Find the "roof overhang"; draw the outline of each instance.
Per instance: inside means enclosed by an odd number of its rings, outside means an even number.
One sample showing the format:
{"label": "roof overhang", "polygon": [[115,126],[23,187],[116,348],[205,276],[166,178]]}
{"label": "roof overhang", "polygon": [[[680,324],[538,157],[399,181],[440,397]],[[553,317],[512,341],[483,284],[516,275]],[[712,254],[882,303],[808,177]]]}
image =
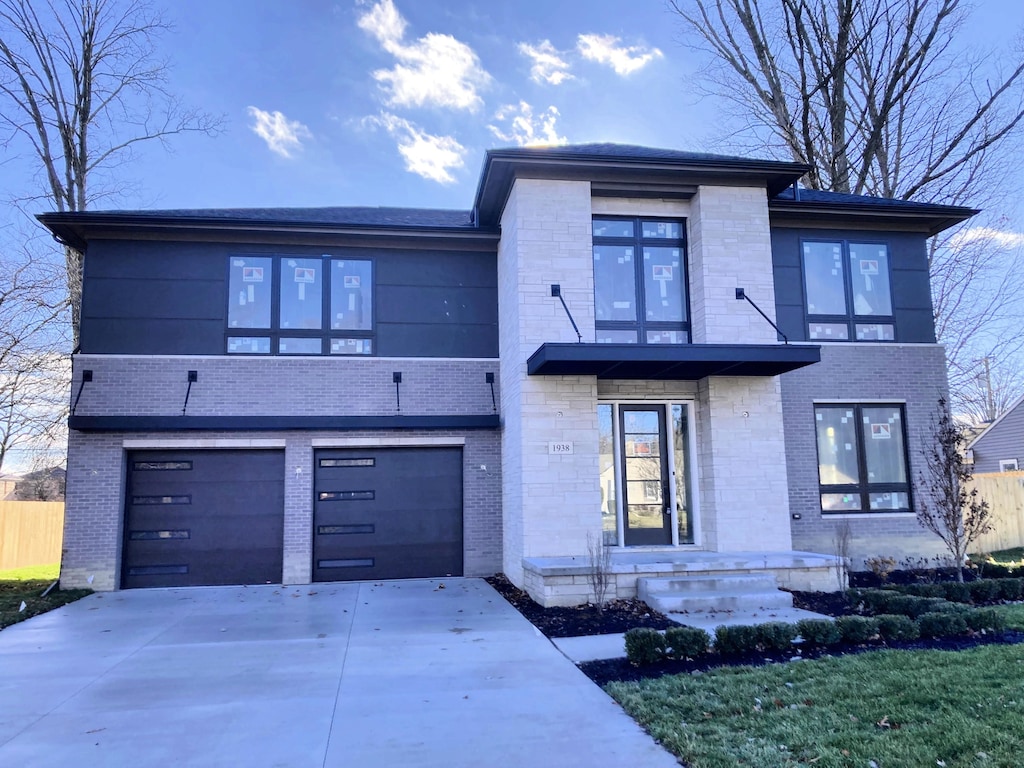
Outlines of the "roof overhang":
{"label": "roof overhang", "polygon": [[528,359],[528,374],[533,375],[570,375],[595,376],[600,379],[698,380],[711,376],[775,376],[819,362],[821,347],[816,345],[757,345],[745,344],[729,345],[711,344],[665,345],[544,343]]}
{"label": "roof overhang", "polygon": [[770,197],[792,185],[809,170],[809,166],[797,163],[722,157],[679,159],[652,157],[611,156],[603,154],[589,155],[577,152],[559,152],[557,147],[538,149],[517,149],[489,150],[486,154],[474,202],[477,219],[483,227],[497,224],[516,178],[590,181],[598,196],[647,197],[656,196],[669,199],[689,199],[701,184],[744,185],[766,187]]}
{"label": "roof overhang", "polygon": [[43,214],[36,217],[53,233],[59,243],[84,251],[89,241],[103,239],[191,240],[237,242],[293,242],[298,239],[311,242],[338,242],[362,245],[397,245],[424,248],[478,248],[495,251],[500,236],[497,228],[484,228],[348,224],[330,224],[319,222],[285,221],[168,216],[142,213],[73,212]]}
{"label": "roof overhang", "polygon": [[904,203],[897,206],[845,201],[835,203],[800,200],[790,200],[770,199],[769,212],[772,225],[786,224],[798,226],[810,223],[820,224],[824,219],[833,227],[897,227],[917,231],[923,231],[932,236],[963,222],[980,212],[978,209],[930,204],[915,205]]}

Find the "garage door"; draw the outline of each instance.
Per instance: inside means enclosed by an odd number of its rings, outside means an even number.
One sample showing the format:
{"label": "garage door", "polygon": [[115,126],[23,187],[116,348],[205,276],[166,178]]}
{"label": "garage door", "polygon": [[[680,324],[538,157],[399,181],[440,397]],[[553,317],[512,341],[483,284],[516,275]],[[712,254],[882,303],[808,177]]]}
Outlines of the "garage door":
{"label": "garage door", "polygon": [[462,525],[462,451],[458,448],[428,449],[395,449],[365,450],[324,450],[315,452],[315,491],[313,579],[319,581],[436,577],[462,574],[463,560]]}
{"label": "garage door", "polygon": [[281,583],[282,571],[284,491],[284,455],[282,451],[158,451],[130,452],[128,458],[125,537],[122,564],[122,588]]}

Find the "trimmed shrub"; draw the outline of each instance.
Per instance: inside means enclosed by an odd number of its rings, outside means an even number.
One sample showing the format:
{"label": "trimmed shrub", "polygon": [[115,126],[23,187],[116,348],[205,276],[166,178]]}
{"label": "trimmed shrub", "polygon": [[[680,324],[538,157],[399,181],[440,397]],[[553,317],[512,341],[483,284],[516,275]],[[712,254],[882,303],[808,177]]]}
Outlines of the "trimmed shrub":
{"label": "trimmed shrub", "polygon": [[1020,600],[1024,591],[1024,580],[1017,578],[1004,578],[995,580],[1000,589],[1000,598],[1004,600],[1013,601]]}
{"label": "trimmed shrub", "polygon": [[943,584],[946,599],[952,602],[961,603],[971,603],[971,591],[969,585],[965,583],[955,582],[948,582]]}
{"label": "trimmed shrub", "polygon": [[997,580],[989,579],[980,579],[967,585],[974,604],[979,605],[989,604],[1000,600],[1000,587]]}
{"label": "trimmed shrub", "polygon": [[759,643],[760,647],[765,650],[782,651],[790,650],[792,643],[796,636],[796,628],[791,624],[783,622],[769,622],[757,626]]}
{"label": "trimmed shrub", "polygon": [[738,625],[736,626],[720,626],[716,628],[714,646],[717,652],[723,655],[739,655],[756,651],[759,643],[759,633],[757,626]]}
{"label": "trimmed shrub", "polygon": [[1003,631],[1006,627],[1006,620],[1004,615],[1000,612],[991,608],[979,608],[964,613],[963,617],[968,627],[974,631],[988,630],[993,631]]}
{"label": "trimmed shrub", "polygon": [[921,597],[938,598],[945,598],[945,587],[941,584],[912,584],[905,587],[901,590],[908,594]]}
{"label": "trimmed shrub", "polygon": [[923,637],[929,637],[933,638],[948,637],[964,634],[967,630],[967,625],[963,615],[959,613],[939,612],[930,612],[922,614],[917,620],[918,626]]}
{"label": "trimmed shrub", "polygon": [[663,659],[666,643],[664,636],[656,630],[651,628],[632,628],[625,633],[625,647],[627,658],[633,665],[642,666],[656,663]]}
{"label": "trimmed shrub", "polygon": [[665,631],[664,639],[668,649],[666,654],[669,658],[676,659],[698,658],[707,654],[709,649],[710,637],[708,633],[702,629],[683,626],[669,628]]}
{"label": "trimmed shrub", "polygon": [[875,617],[878,622],[879,633],[884,641],[903,641],[907,642],[917,640],[920,635],[920,630],[917,624],[907,616],[892,614],[882,614]]}
{"label": "trimmed shrub", "polygon": [[844,616],[836,619],[835,624],[844,642],[855,644],[862,644],[868,642],[879,634],[879,621],[873,617],[853,616]]}
{"label": "trimmed shrub", "polygon": [[804,641],[811,645],[824,646],[837,644],[842,637],[839,629],[833,621],[822,619],[804,619],[799,621],[796,626],[797,631]]}

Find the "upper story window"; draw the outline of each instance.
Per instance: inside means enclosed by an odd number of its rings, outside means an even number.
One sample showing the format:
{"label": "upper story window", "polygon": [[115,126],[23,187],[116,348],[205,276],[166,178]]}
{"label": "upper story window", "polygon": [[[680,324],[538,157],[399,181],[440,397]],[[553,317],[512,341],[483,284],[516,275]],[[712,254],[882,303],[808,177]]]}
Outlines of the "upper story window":
{"label": "upper story window", "polygon": [[895,339],[895,326],[893,314],[888,247],[884,244],[847,241],[805,241],[802,245],[804,282],[809,339],[826,341],[891,341]]}
{"label": "upper story window", "polygon": [[301,355],[344,354],[370,355],[373,350],[373,282],[371,261],[328,257],[315,258],[248,256],[233,256],[230,260],[227,344],[228,354],[297,354]]}
{"label": "upper story window", "polygon": [[688,343],[690,327],[688,309],[684,222],[677,220],[611,217],[595,217],[593,221],[593,245],[596,339],[599,343]]}

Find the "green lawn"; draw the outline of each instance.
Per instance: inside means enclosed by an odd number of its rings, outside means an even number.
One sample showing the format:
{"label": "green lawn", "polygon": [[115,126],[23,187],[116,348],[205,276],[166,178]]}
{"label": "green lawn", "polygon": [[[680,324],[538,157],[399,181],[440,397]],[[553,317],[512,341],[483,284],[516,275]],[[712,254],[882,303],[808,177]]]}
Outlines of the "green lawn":
{"label": "green lawn", "polygon": [[1024,548],[1015,548],[1011,549],[988,553],[988,562],[1009,567],[1024,567]]}
{"label": "green lawn", "polygon": [[[700,675],[679,675],[633,683],[612,683],[605,689],[639,722],[691,768],[754,766],[760,767],[813,765],[819,768],[846,766],[1020,766],[1024,755],[1024,645],[981,647],[966,651],[875,651],[857,655],[757,667],[720,668]],[[1015,605],[1012,620],[1024,626],[1024,606]]]}
{"label": "green lawn", "polygon": [[47,580],[51,582],[58,579],[60,566],[56,564],[32,566],[17,569],[7,570],[0,570],[0,581],[23,581],[28,580],[45,581]]}
{"label": "green lawn", "polygon": [[[55,587],[45,598],[40,595],[58,578],[59,565],[49,565],[0,571],[0,629],[34,616],[41,614],[91,594],[92,590],[84,589],[60,590]],[[26,606],[24,610],[19,609],[23,601]]]}

